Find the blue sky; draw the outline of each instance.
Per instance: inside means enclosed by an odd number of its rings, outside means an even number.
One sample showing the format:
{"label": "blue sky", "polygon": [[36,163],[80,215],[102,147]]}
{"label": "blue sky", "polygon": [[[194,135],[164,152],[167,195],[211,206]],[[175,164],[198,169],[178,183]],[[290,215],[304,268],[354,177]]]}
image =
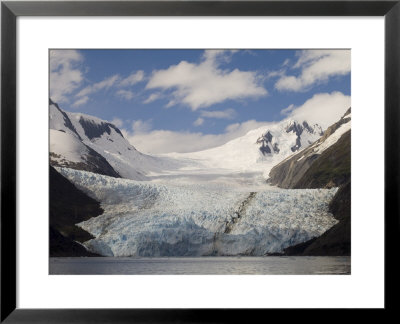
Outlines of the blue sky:
{"label": "blue sky", "polygon": [[174,151],[185,152],[204,149],[219,145],[265,123],[298,116],[323,124],[329,125],[346,106],[350,106],[350,50],[50,50],[50,97],[66,111],[86,113],[115,123],[133,145],[144,152],[161,153]]}

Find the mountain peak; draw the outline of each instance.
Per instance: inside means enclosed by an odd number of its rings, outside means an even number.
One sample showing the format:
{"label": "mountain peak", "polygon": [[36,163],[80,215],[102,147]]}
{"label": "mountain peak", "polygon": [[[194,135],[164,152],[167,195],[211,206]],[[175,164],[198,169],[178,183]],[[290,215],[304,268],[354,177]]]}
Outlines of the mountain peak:
{"label": "mountain peak", "polygon": [[173,161],[171,159],[149,156],[141,153],[124,138],[122,132],[113,124],[105,120],[92,116],[81,113],[73,113],[64,111],[55,103],[50,98],[50,140],[51,144],[50,153],[50,161],[52,165],[72,168],[83,170],[114,176],[138,180],[146,180],[146,175],[150,172],[159,171],[166,168],[176,168],[180,167],[182,163]]}
{"label": "mountain peak", "polygon": [[305,131],[311,134],[316,134],[320,136],[323,134],[322,127],[315,123],[312,127],[306,120],[301,123],[297,121],[293,120],[290,120],[287,125],[285,129],[287,133],[293,132],[294,133],[298,136],[299,136]]}

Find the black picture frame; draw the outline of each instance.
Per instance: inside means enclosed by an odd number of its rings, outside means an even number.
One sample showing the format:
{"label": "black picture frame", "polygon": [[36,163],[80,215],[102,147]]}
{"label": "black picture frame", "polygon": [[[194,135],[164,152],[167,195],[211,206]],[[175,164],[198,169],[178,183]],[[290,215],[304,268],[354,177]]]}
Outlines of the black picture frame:
{"label": "black picture frame", "polygon": [[243,315],[250,319],[264,318],[266,311],[273,312],[277,310],[221,309],[205,310],[183,309],[16,309],[17,292],[16,287],[16,193],[17,187],[16,158],[16,34],[16,19],[20,16],[384,16],[385,20],[385,310],[392,310],[396,308],[394,294],[398,285],[397,267],[389,265],[397,254],[396,248],[399,232],[399,200],[399,176],[400,76],[400,1],[323,1],[319,0],[309,1],[264,1],[121,1],[81,1],[2,1],[1,6],[1,243],[1,322],[10,323],[98,323],[159,323],[235,322]]}

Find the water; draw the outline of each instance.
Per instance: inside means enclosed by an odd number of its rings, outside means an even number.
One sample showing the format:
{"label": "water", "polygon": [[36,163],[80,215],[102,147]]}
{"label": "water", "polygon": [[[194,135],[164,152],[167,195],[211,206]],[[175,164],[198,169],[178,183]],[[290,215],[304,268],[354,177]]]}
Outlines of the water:
{"label": "water", "polygon": [[107,274],[122,275],[131,275],[135,274],[142,275],[146,274],[165,275],[233,275],[241,274],[268,275],[294,275],[345,274],[350,274],[350,257],[331,257],[327,256],[317,257],[291,257],[269,256],[267,257],[201,257],[195,258],[191,257],[155,258],[113,258],[105,257],[83,258],[50,258],[49,269],[49,274],[82,274],[91,275],[96,274],[103,275]]}

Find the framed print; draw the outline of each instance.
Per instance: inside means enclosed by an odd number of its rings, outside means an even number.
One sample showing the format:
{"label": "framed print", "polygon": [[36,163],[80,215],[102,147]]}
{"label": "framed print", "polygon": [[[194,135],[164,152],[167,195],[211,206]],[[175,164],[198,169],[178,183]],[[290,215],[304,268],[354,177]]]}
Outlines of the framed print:
{"label": "framed print", "polygon": [[271,308],[392,308],[394,301],[389,297],[397,281],[390,262],[398,232],[399,14],[399,1],[126,1],[122,2],[2,1],[1,202],[1,320],[7,322],[167,322],[234,322],[239,313],[247,316],[264,315]]}

